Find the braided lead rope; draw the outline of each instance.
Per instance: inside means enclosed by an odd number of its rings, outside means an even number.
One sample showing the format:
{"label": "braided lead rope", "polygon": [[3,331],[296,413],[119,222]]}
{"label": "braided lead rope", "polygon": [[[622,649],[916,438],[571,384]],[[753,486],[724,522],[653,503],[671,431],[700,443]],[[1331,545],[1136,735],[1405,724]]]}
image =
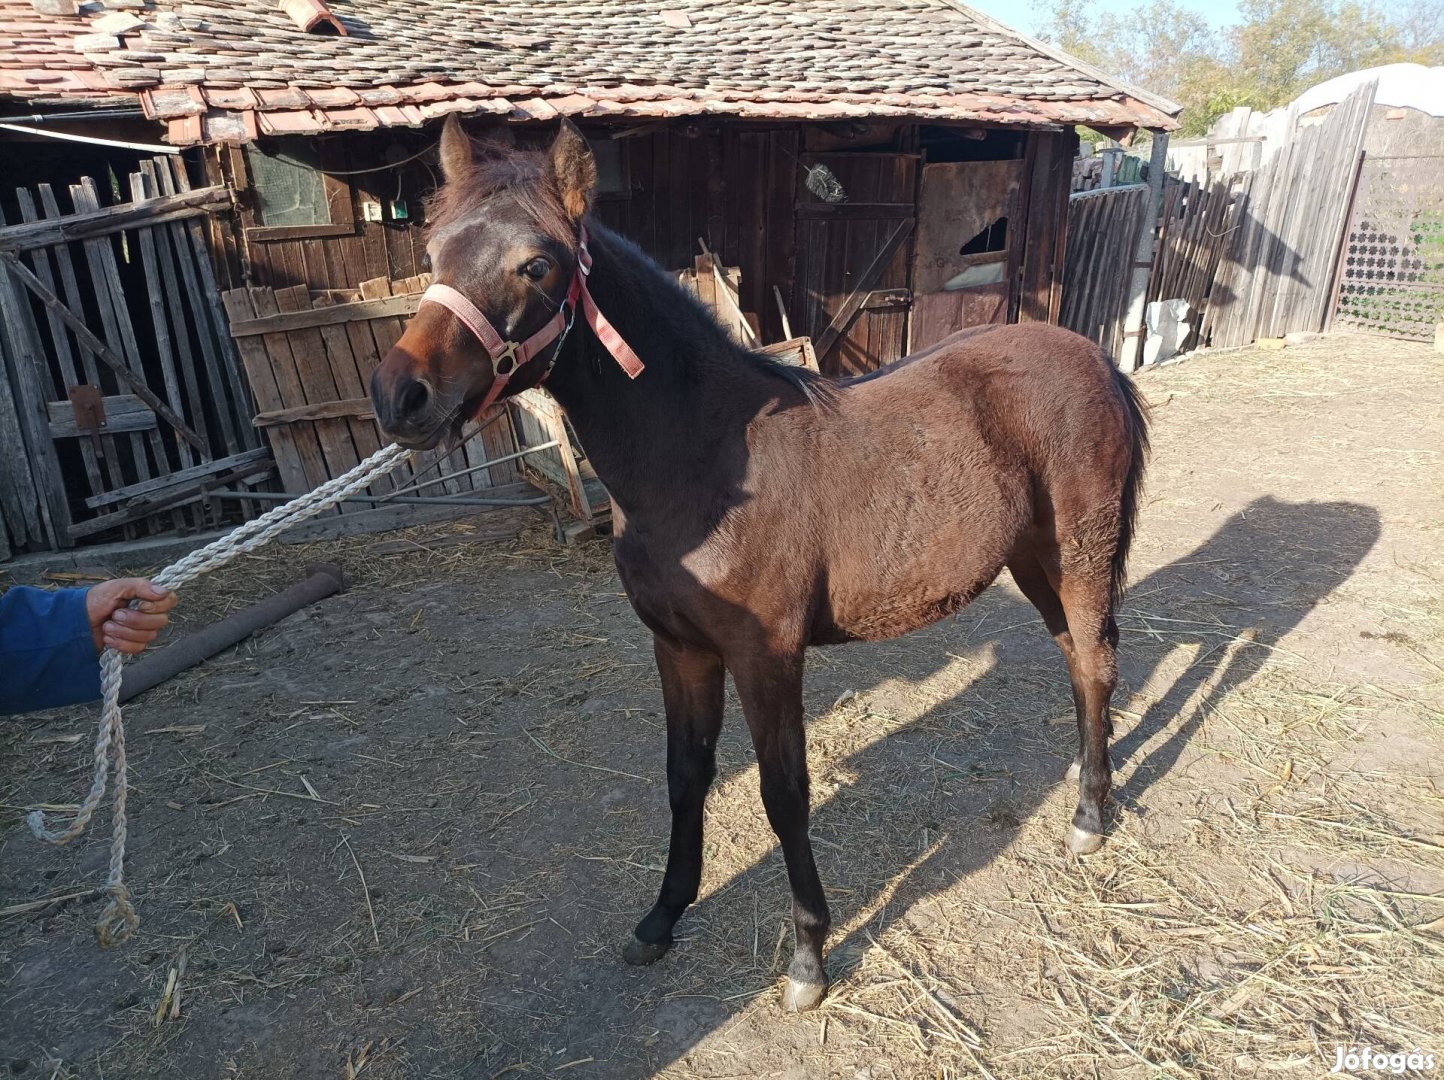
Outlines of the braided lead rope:
{"label": "braided lead rope", "polygon": [[[102,712],[94,748],[94,771],[91,787],[74,817],[60,829],[48,829],[44,812],[36,809],[26,819],[36,838],[61,845],[84,832],[105,794],[108,771],[114,770],[113,827],[106,888],[112,898],[97,920],[96,931],[102,948],[124,943],[140,925],[123,879],[127,831],[126,803],[128,781],[123,718],[119,700],[123,668],[123,656],[111,648],[101,655]],[[395,468],[408,452],[392,443],[344,474],[287,503],[278,506],[161,570],[151,581],[170,590],[269,542],[280,532],[331,507]]]}

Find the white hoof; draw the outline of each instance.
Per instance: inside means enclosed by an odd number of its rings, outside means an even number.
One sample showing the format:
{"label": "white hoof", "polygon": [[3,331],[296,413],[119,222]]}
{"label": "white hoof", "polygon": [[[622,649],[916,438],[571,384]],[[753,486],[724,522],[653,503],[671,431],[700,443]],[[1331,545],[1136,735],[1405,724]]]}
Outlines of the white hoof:
{"label": "white hoof", "polygon": [[1104,838],[1101,834],[1086,832],[1075,825],[1070,827],[1067,843],[1069,850],[1078,855],[1084,855],[1094,853],[1101,847]]}
{"label": "white hoof", "polygon": [[1077,781],[1081,775],[1081,763],[1076,760],[1069,765],[1065,774],[1065,779],[1071,781]]}
{"label": "white hoof", "polygon": [[789,978],[783,997],[783,1008],[789,1012],[805,1012],[816,1008],[821,1002],[827,990],[826,985],[800,982]]}

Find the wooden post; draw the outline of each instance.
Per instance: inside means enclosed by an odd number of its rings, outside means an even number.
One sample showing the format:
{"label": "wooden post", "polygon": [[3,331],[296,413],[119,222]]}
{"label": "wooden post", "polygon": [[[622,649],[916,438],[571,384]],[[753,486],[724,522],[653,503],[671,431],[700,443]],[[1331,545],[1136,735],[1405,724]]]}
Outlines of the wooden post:
{"label": "wooden post", "polygon": [[1116,361],[1122,370],[1130,373],[1138,366],[1143,341],[1146,298],[1156,239],[1156,230],[1161,209],[1168,142],[1168,134],[1156,130],[1153,134],[1148,183],[1148,202],[1136,240],[1122,344]]}

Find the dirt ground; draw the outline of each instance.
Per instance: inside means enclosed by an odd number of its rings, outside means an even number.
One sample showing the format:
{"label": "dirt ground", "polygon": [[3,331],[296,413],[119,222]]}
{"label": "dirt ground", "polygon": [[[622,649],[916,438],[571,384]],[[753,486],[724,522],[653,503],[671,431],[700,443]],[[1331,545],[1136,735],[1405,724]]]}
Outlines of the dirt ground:
{"label": "dirt ground", "polygon": [[815,846],[835,918],[827,1004],[802,1017],[778,1009],[791,932],[784,870],[756,794],[755,766],[733,702],[709,813],[703,893],[670,955],[650,969],[625,968],[618,951],[655,896],[667,834],[663,723],[648,637],[626,606],[605,543],[560,550],[538,524],[516,542],[444,546],[436,542],[492,521],[422,527],[399,553],[392,536],[268,550],[184,590],[185,623],[199,624],[294,581],[307,561],[339,560],[352,586],[130,705],[130,880],[145,922],[136,941],[102,953],[93,938],[109,821],[64,850],[36,844],[22,823],[25,809],[83,793],[93,709],[0,721],[0,1076],[111,1078],[836,1077],[840,1079],[1325,1076],[1339,1046],[1444,1053],[1444,365],[1427,347],[1337,336],[1300,347],[1201,357],[1139,377],[1155,413],[1155,455],[1124,614],[1113,833],[1101,853],[1079,861],[1062,847],[1075,796],[1062,778],[1075,741],[1064,668],[1035,614],[1005,580],[955,618],[898,642],[813,651],[808,682]]}

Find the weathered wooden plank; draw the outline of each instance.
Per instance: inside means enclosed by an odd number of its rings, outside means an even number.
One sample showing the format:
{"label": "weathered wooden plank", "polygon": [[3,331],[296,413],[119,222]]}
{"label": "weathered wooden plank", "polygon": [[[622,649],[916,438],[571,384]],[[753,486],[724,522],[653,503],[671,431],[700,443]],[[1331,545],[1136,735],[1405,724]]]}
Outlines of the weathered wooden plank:
{"label": "weathered wooden plank", "polygon": [[207,448],[198,435],[188,427],[184,420],[173,412],[126,363],[81,320],[48,289],[11,252],[0,252],[0,258],[16,277],[49,308],[54,311],[69,325],[81,344],[106,363],[137,397],[176,430],[177,434],[202,451]]}
{"label": "weathered wooden plank", "polygon": [[252,418],[253,425],[260,428],[303,421],[327,418],[374,418],[372,402],[368,396],[299,406],[259,413]]}
{"label": "weathered wooden plank", "polygon": [[0,227],[0,250],[13,251],[104,236],[141,224],[157,224],[202,215],[214,209],[228,208],[232,200],[229,192],[223,185],[102,208],[97,205],[59,219],[50,219]]}
{"label": "weathered wooden plank", "polygon": [[[246,418],[252,411],[236,348],[228,332],[228,323],[221,301],[207,237],[208,220],[192,218],[184,220],[183,231],[189,241],[200,287],[199,295],[193,298],[192,312],[197,322],[198,331],[213,340],[225,382],[227,409],[218,399],[217,406],[224,414],[222,421],[222,432],[233,432],[240,447],[244,449],[257,448],[261,443],[260,435],[246,423]],[[154,163],[164,190],[183,192],[192,190],[184,159],[177,156],[166,160],[157,158]],[[170,168],[172,187],[165,187],[167,164]],[[182,243],[173,227],[172,234],[178,249]]]}
{"label": "weathered wooden plank", "polygon": [[[214,401],[224,449],[229,454],[237,453],[241,446],[238,436],[238,426],[226,404],[228,398],[226,380],[222,372],[217,350],[224,334],[209,325],[208,306],[201,278],[194,264],[198,260],[203,266],[209,262],[204,254],[198,255],[192,251],[184,225],[177,223],[165,226],[183,288],[183,299],[194,320],[207,387]],[[158,170],[153,162],[143,162],[141,168],[150,186],[159,185],[161,191],[174,192],[173,180],[163,162]],[[192,383],[199,382],[201,372],[191,356],[187,373]],[[190,351],[187,337],[186,352]]]}
{"label": "weathered wooden plank", "polygon": [[349,322],[392,316],[406,316],[414,313],[419,303],[419,295],[409,294],[300,310],[232,324],[230,330],[232,337],[237,338],[259,334],[329,326]]}
{"label": "weathered wooden plank", "polygon": [[[124,294],[110,236],[106,235],[81,241],[91,274],[92,289],[100,310],[105,342],[120,365],[115,371],[126,373],[126,383],[136,395],[153,404],[157,414],[175,425],[178,435],[183,429],[197,449],[204,449],[204,442],[146,385],[144,370]],[[144,480],[172,469],[160,431],[156,428],[143,433],[132,433],[132,447],[136,449],[134,464],[137,479]],[[70,192],[76,210],[81,213],[100,212],[101,205],[97,188],[92,177],[83,177],[79,185],[71,185]],[[178,511],[171,519],[177,530],[185,524]],[[142,445],[148,445],[154,462],[154,469],[144,450]],[[77,328],[77,337],[85,343]]]}
{"label": "weathered wooden plank", "polygon": [[207,492],[239,481],[258,476],[271,470],[271,464],[263,460],[249,462],[224,472],[194,480],[178,487],[168,488],[149,499],[138,499],[110,514],[72,525],[68,533],[73,540],[105,532],[127,522],[138,521],[164,513],[175,513],[182,507],[197,500]]}
{"label": "weathered wooden plank", "polygon": [[9,336],[19,325],[9,323],[9,282],[0,282],[0,315],[6,316],[6,324],[0,327],[0,391],[0,515],[6,523],[10,545],[18,548],[31,542],[46,543],[47,532],[42,522],[37,520],[41,504],[26,446],[19,400],[11,388],[9,372],[16,361],[11,355]]}
{"label": "weathered wooden plank", "polygon": [[[381,439],[371,411],[368,390],[369,371],[364,379],[359,369],[350,340],[343,326],[338,324],[319,328],[312,332],[318,334],[324,346],[325,354],[331,368],[338,394],[346,402],[364,402],[367,407],[365,412],[354,411],[343,414],[351,419],[348,424],[353,443],[360,458],[368,457],[382,447]],[[392,489],[393,485],[388,477],[381,477],[370,489],[373,493],[380,494]],[[324,302],[313,301],[313,305],[324,306]]]}
{"label": "weathered wooden plank", "polygon": [[[177,373],[174,350],[187,337],[184,321],[178,323],[178,340],[173,344],[167,309],[167,297],[177,300],[173,280],[168,288],[163,288],[163,276],[159,263],[155,232],[150,226],[136,230],[146,282],[146,298],[151,317],[156,349],[155,357],[162,374],[162,381],[168,402],[178,416],[183,412],[181,385]],[[146,177],[139,173],[133,173],[128,177],[133,200],[145,200],[149,194]],[[185,440],[178,440],[177,447],[181,468],[188,468],[197,461],[193,449]],[[204,410],[193,410],[193,422],[200,437],[205,441]],[[210,457],[209,453],[204,453],[202,460]]]}
{"label": "weathered wooden plank", "polygon": [[[236,344],[258,406],[272,411],[284,408],[284,401],[272,370],[268,351],[262,338],[249,337]],[[284,488],[295,491],[307,490],[305,471],[294,431],[286,425],[278,425],[265,432],[273,451]],[[221,299],[232,322],[255,318],[255,309],[248,289],[235,289],[223,293]]]}
{"label": "weathered wooden plank", "polygon": [[[313,327],[287,333],[306,403],[316,404],[338,400],[340,395],[319,331]],[[360,457],[351,436],[349,425],[344,418],[324,417],[313,421],[326,461],[329,476],[339,476],[359,463]],[[299,285],[273,292],[278,306],[283,311],[301,311],[310,307],[308,286]]]}
{"label": "weathered wooden plank", "polygon": [[[285,333],[269,333],[260,337],[270,361],[270,367],[280,398],[277,407],[295,407],[309,403],[302,377],[288,337]],[[318,433],[310,423],[290,426],[306,480],[304,487],[289,490],[310,490],[329,479],[325,456]],[[257,316],[274,314],[279,311],[278,300],[271,289],[253,288],[249,294]]]}
{"label": "weathered wooden plank", "polygon": [[[37,530],[32,522],[24,522],[25,533],[37,539],[44,535],[52,547],[68,547],[69,507],[54,444],[50,438],[44,412],[45,393],[42,379],[45,363],[28,298],[9,274],[0,283],[0,331],[8,340],[9,347],[3,350],[8,377],[0,379],[0,387],[7,387],[14,400],[14,413],[21,442],[20,461],[28,462],[34,494],[31,506],[39,509],[41,528]],[[3,252],[4,257],[24,267],[12,253]],[[12,529],[19,530],[24,519],[12,521]],[[4,441],[9,444],[14,439],[8,435]]]}
{"label": "weathered wooden plank", "polygon": [[[63,324],[55,312],[46,307],[46,318],[52,346],[64,386],[58,387],[54,397],[67,396],[70,387],[86,382]],[[105,486],[95,446],[88,440],[80,445],[82,463],[91,493],[101,492]],[[55,278],[52,272],[51,256],[49,248],[41,247],[31,252],[32,268],[38,278],[50,289],[55,290]],[[23,220],[27,222],[41,220],[42,216],[29,190],[21,187],[16,193]]]}
{"label": "weathered wooden plank", "polygon": [[273,465],[271,452],[265,448],[258,448],[240,454],[214,460],[171,473],[165,476],[117,489],[85,500],[87,507],[98,509],[148,495],[189,481],[255,464],[268,468]]}
{"label": "weathered wooden plank", "polygon": [[[104,433],[149,431],[157,426],[156,414],[139,398],[133,395],[112,395],[101,398],[106,418]],[[84,437],[88,440],[90,433],[80,428],[76,420],[72,403],[68,400],[47,402],[46,407],[49,423],[49,430],[52,438]]]}

